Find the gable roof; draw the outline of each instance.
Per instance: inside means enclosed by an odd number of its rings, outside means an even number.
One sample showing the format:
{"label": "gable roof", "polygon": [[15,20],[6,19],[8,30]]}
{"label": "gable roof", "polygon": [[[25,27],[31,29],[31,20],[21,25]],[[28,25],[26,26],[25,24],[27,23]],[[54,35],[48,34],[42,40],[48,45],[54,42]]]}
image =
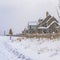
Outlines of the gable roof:
{"label": "gable roof", "polygon": [[51,24],[46,27],[38,27],[38,29],[48,29],[51,25],[55,23],[59,25],[56,21],[51,22],[53,23],[49,23]]}
{"label": "gable roof", "polygon": [[48,25],[54,21],[58,22],[55,17],[54,17],[50,15],[49,15],[38,25],[40,26],[44,25],[48,23]]}
{"label": "gable roof", "polygon": [[49,15],[38,25],[41,25],[45,23],[50,19],[51,19],[51,15]]}
{"label": "gable roof", "polygon": [[53,16],[49,15],[42,21],[44,22],[49,20],[49,19]]}

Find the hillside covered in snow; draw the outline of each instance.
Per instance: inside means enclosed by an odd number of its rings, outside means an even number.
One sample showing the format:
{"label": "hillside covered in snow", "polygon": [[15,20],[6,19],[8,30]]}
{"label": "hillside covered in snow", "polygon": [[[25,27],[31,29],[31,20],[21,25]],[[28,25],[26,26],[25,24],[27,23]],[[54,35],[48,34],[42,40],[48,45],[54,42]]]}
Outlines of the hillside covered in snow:
{"label": "hillside covered in snow", "polygon": [[60,60],[60,38],[53,39],[53,40],[45,38],[38,38],[40,39],[34,38],[28,38],[16,37],[12,37],[11,41],[10,38],[11,37],[4,36],[0,36],[0,60]]}

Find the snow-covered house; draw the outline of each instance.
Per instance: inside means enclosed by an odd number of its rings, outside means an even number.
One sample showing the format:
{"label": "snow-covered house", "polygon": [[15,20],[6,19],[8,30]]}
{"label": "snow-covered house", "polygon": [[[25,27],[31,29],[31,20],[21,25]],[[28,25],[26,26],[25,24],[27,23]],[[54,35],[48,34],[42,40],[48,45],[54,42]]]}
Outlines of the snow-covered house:
{"label": "snow-covered house", "polygon": [[[41,33],[54,33],[52,32],[57,33],[58,33],[60,28],[59,25],[60,27],[59,23],[56,18],[48,14],[44,20],[38,25],[38,32]],[[58,28],[57,29],[57,27],[58,27]]]}
{"label": "snow-covered house", "polygon": [[36,21],[32,21],[28,23],[28,33],[36,33],[37,31],[37,25],[38,25]]}
{"label": "snow-covered house", "polygon": [[[50,33],[56,33],[60,32],[60,26],[58,20],[53,16],[51,16],[47,11],[46,13],[46,17],[43,21],[43,19],[39,19],[38,22],[33,22],[33,21],[28,23],[28,28],[27,26],[28,29],[24,31],[28,31],[27,32],[28,33],[39,33],[40,34],[45,33],[43,34]],[[26,32],[25,32],[25,33],[26,33]]]}
{"label": "snow-covered house", "polygon": [[38,23],[35,21],[30,21],[29,23],[28,21],[28,25],[22,32],[22,34],[26,34],[33,33],[37,33],[37,29]]}

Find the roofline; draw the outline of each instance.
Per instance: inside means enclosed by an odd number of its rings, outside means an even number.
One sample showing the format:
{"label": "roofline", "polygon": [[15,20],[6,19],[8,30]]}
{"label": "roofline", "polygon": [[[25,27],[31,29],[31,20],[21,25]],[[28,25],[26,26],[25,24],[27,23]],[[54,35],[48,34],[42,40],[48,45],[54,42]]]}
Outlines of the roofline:
{"label": "roofline", "polygon": [[59,25],[56,21],[53,21],[51,24],[46,27],[38,27],[38,29],[48,29],[53,23],[57,23]]}

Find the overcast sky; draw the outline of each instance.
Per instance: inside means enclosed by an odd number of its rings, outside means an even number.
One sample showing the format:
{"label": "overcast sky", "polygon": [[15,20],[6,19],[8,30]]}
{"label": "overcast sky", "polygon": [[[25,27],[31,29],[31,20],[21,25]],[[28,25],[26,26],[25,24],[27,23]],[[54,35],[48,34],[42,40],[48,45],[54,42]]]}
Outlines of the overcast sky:
{"label": "overcast sky", "polygon": [[7,32],[11,27],[13,29],[14,33],[20,33],[27,25],[28,21],[36,21],[40,18],[45,18],[45,12],[48,11],[51,15],[56,17],[57,19],[57,15],[56,10],[58,4],[58,0],[0,0],[0,32],[6,31]]}

